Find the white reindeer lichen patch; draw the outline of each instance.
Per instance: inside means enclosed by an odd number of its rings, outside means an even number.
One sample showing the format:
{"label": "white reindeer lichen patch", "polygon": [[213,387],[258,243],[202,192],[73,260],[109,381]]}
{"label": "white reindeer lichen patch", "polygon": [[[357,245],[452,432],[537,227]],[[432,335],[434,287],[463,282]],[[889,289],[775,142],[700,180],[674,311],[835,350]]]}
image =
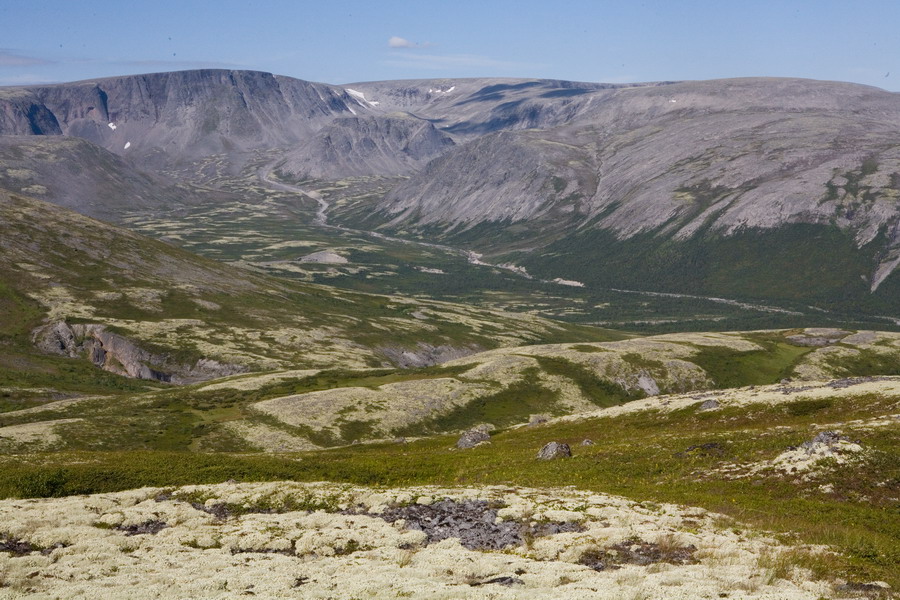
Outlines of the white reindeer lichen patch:
{"label": "white reindeer lichen patch", "polygon": [[306,439],[275,428],[266,424],[243,421],[232,421],[225,424],[225,428],[264,452],[293,452],[315,450],[321,448]]}
{"label": "white reindeer lichen patch", "polygon": [[277,418],[287,424],[308,426],[320,431],[329,430],[337,432],[340,422],[363,421],[371,422],[377,431],[384,434],[396,429],[445,414],[493,391],[492,387],[479,383],[467,383],[454,378],[436,378],[387,384],[374,389],[358,387],[338,388],[266,400],[253,405],[254,409]]}
{"label": "white reindeer lichen patch", "polygon": [[42,421],[30,423],[0,427],[0,444],[6,439],[19,444],[38,443],[45,445],[51,445],[59,441],[59,437],[55,430],[58,425],[60,425],[82,421],[82,419],[56,419],[58,420]]}
{"label": "white reindeer lichen patch", "polygon": [[309,369],[302,369],[300,370],[291,370],[269,373],[233,376],[226,379],[217,380],[216,383],[203,386],[197,391],[211,391],[225,389],[232,389],[245,391],[249,391],[259,389],[267,385],[288,379],[303,378],[317,374],[320,371]]}
{"label": "white reindeer lichen patch", "polygon": [[[521,599],[714,598],[735,593],[742,598],[814,599],[834,595],[827,583],[811,581],[797,568],[780,580],[762,566],[760,558],[784,551],[776,541],[760,536],[741,535],[717,525],[723,518],[705,511],[668,505],[645,506],[622,498],[567,489],[542,490],[502,487],[464,488],[415,487],[380,490],[323,483],[312,484],[278,483],[192,486],[166,491],[149,488],[119,493],[57,499],[0,501],[3,541],[23,551],[0,551],[0,572],[3,576],[0,598],[238,598],[426,598]],[[525,523],[546,520],[578,521],[579,530],[547,535],[496,551],[470,551],[453,537],[430,543],[426,532],[409,527],[405,520],[390,522],[378,516],[390,506],[415,505],[427,506],[440,500],[501,507],[498,522]],[[683,549],[690,559],[641,565],[624,563],[618,568],[603,569],[584,559],[616,547],[626,554],[663,546]]]}

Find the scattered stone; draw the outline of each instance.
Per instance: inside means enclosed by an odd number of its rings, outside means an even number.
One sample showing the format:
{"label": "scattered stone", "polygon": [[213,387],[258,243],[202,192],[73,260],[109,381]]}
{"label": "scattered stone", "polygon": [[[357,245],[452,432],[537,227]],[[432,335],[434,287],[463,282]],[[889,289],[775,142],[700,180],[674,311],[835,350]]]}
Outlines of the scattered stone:
{"label": "scattered stone", "polygon": [[508,587],[516,585],[524,585],[524,581],[516,577],[508,576],[500,576],[502,577],[497,577],[481,582],[470,583],[470,585],[474,587],[484,585],[494,584],[506,586]]}
{"label": "scattered stone", "polygon": [[489,441],[490,437],[486,432],[475,429],[472,429],[462,434],[455,446],[460,449],[467,449],[472,448]]}
{"label": "scattered stone", "polygon": [[470,550],[498,550],[510,546],[522,545],[526,538],[542,537],[559,533],[582,531],[582,525],[576,522],[547,522],[534,524],[511,521],[498,521],[498,511],[501,506],[482,500],[471,500],[457,501],[446,499],[428,505],[416,504],[389,508],[382,513],[370,515],[392,523],[402,519],[407,529],[423,531],[427,537],[427,544],[450,538],[459,538],[461,545]]}
{"label": "scattered stone", "polygon": [[612,561],[613,557],[609,554],[603,551],[593,550],[582,555],[578,563],[588,567],[596,571],[601,572],[607,570],[613,570],[621,568]]}
{"label": "scattered stone", "polygon": [[797,446],[791,446],[769,463],[777,469],[791,473],[808,471],[816,466],[822,459],[831,458],[840,463],[845,462],[848,454],[861,452],[863,449],[858,442],[853,442],[847,437],[836,431],[824,431],[816,434],[813,438]]}
{"label": "scattered stone", "polygon": [[14,555],[19,556],[27,555],[36,550],[30,543],[16,538],[7,538],[0,541],[0,552],[8,552]]}
{"label": "scattered stone", "polygon": [[639,538],[630,538],[608,548],[615,553],[614,561],[618,564],[633,564],[641,566],[662,562],[679,565],[692,564],[697,562],[693,555],[697,549],[694,545],[684,546],[663,546],[659,544],[644,541]]}
{"label": "scattered stone", "polygon": [[388,359],[393,366],[404,368],[428,367],[464,357],[484,350],[476,345],[470,345],[458,347],[451,345],[435,345],[419,342],[413,349],[400,347],[383,347],[378,349]]}
{"label": "scattered stone", "polygon": [[581,446],[590,446],[596,444],[590,439],[585,439],[581,442]]}
{"label": "scattered stone", "polygon": [[568,457],[572,456],[571,450],[568,444],[555,442],[551,442],[547,444],[538,452],[537,457],[540,460],[550,460],[558,458]]}
{"label": "scattered stone", "polygon": [[43,352],[63,355],[71,358],[84,357],[101,369],[126,377],[179,384],[192,383],[246,372],[246,367],[228,364],[201,357],[194,365],[173,364],[167,355],[152,353],[142,348],[129,338],[108,331],[104,324],[69,324],[64,321],[58,321],[32,330],[32,339],[36,347]]}
{"label": "scattered stone", "polygon": [[719,408],[721,405],[717,400],[713,399],[709,399],[702,403],[699,410],[704,411],[711,410]]}
{"label": "scattered stone", "polygon": [[725,448],[721,443],[715,442],[710,442],[702,444],[690,446],[684,451],[674,454],[675,457],[683,458],[689,455],[710,456],[721,456],[725,454]]}
{"label": "scattered stone", "polygon": [[788,342],[796,346],[817,347],[821,347],[835,343],[838,340],[834,340],[822,337],[809,337],[801,335],[796,335],[794,336],[789,336],[786,338]]}
{"label": "scattered stone", "polygon": [[149,520],[142,523],[132,525],[115,527],[117,530],[125,532],[125,535],[129,536],[147,534],[155,535],[168,526],[165,522],[158,520]]}
{"label": "scattered stone", "polygon": [[549,415],[542,413],[538,414],[533,414],[529,416],[528,426],[534,426],[539,425],[545,423],[550,419]]}
{"label": "scattered stone", "polygon": [[866,376],[864,377],[856,377],[844,378],[831,381],[826,384],[829,387],[835,389],[841,389],[850,387],[856,385],[873,382],[884,381],[892,379],[891,377],[881,376]]}
{"label": "scattered stone", "polygon": [[230,550],[232,555],[249,553],[272,554],[279,554],[287,556],[295,556],[295,553],[293,549],[284,549],[262,548],[241,548],[235,547]]}
{"label": "scattered stone", "polygon": [[868,583],[848,581],[846,583],[835,586],[835,591],[840,592],[844,592],[859,593],[876,597],[883,595],[889,594],[891,588],[890,585],[884,582],[868,582]]}
{"label": "scattered stone", "polygon": [[223,520],[227,519],[231,514],[231,512],[225,503],[219,503],[208,505],[197,502],[192,502],[191,506],[196,509],[212,515],[218,519]]}
{"label": "scattered stone", "polygon": [[823,444],[833,448],[841,442],[850,442],[849,438],[835,431],[824,431],[817,434],[813,439],[801,444],[800,447],[809,453],[813,453],[818,446]]}

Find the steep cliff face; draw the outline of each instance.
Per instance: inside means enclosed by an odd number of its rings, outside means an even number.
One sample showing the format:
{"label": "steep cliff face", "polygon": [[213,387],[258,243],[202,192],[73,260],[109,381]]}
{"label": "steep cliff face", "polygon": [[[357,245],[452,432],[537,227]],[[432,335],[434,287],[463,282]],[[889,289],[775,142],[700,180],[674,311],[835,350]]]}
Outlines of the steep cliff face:
{"label": "steep cliff face", "polygon": [[298,177],[308,177],[326,179],[338,179],[349,176],[384,175],[408,175],[419,170],[433,158],[442,154],[454,145],[452,138],[445,133],[437,130],[429,121],[401,113],[385,116],[359,116],[338,118],[315,134],[298,149],[289,153],[281,169]]}
{"label": "steep cliff face", "polygon": [[62,134],[81,137],[119,154],[131,154],[162,163],[260,148],[283,147],[295,144],[337,116],[367,109],[341,88],[253,71],[197,70],[119,77],[64,84],[23,88],[0,97],[0,114],[5,115],[0,123],[2,133]]}
{"label": "steep cliff face", "polygon": [[101,324],[70,324],[64,321],[57,321],[34,329],[32,336],[36,348],[42,352],[89,360],[96,366],[110,372],[132,378],[179,384],[186,384],[245,372],[245,368],[208,359],[201,359],[192,365],[177,363],[164,354],[156,354],[148,351],[126,337],[110,332]]}
{"label": "steep cliff face", "polygon": [[62,131],[55,115],[30,92],[20,88],[0,89],[0,133],[7,135],[60,135]]}

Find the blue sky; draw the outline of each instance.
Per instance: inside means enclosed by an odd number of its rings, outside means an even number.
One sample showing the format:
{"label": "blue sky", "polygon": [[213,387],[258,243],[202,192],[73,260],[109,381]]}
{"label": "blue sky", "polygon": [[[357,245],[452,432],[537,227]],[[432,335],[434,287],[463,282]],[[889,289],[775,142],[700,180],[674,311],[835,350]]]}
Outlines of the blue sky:
{"label": "blue sky", "polygon": [[206,67],[252,69],[330,83],[391,79],[493,76],[556,78],[587,81],[622,82],[756,76],[788,76],[859,82],[900,92],[900,0],[740,1],[546,1],[516,0],[398,1],[221,1],[159,0],[153,3],[97,0],[88,1],[0,1],[0,85],[66,81],[116,75]]}

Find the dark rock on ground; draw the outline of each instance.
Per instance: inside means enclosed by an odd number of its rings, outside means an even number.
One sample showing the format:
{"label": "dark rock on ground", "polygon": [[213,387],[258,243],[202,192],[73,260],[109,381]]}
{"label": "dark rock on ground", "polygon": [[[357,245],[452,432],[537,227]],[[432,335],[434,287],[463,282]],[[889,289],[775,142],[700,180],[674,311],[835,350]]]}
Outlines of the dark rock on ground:
{"label": "dark rock on ground", "polygon": [[836,592],[862,594],[869,597],[879,598],[882,597],[890,597],[890,587],[884,587],[884,585],[876,583],[869,583],[849,581],[838,585],[834,588]]}
{"label": "dark rock on ground", "polygon": [[218,519],[223,520],[228,518],[231,514],[231,512],[226,504],[222,503],[213,504],[208,506],[202,503],[192,501],[191,506],[196,509],[212,515]]}
{"label": "dark rock on ground", "polygon": [[524,581],[516,577],[508,576],[500,576],[502,577],[497,577],[481,582],[469,584],[474,587],[477,586],[493,584],[501,585],[509,587],[516,585],[524,585]]}
{"label": "dark rock on ground", "polygon": [[814,452],[816,447],[824,444],[830,448],[837,446],[840,441],[848,442],[852,441],[846,436],[842,435],[838,432],[834,431],[824,431],[818,433],[813,439],[802,443],[799,447],[805,450],[810,454]]}
{"label": "dark rock on ground", "polygon": [[546,536],[564,532],[581,530],[581,524],[574,522],[553,522],[534,525],[513,521],[502,521],[497,524],[498,506],[482,500],[455,501],[447,499],[428,505],[417,504],[390,508],[380,514],[371,515],[392,523],[401,519],[405,521],[407,528],[423,531],[427,536],[427,544],[450,538],[459,538],[461,545],[471,550],[498,550],[509,546],[522,545],[526,538]]}
{"label": "dark rock on ground", "polygon": [[30,544],[31,543],[15,538],[7,538],[0,541],[0,552],[8,552],[14,555],[19,556],[29,554],[37,549]]}
{"label": "dark rock on ground", "polygon": [[644,541],[638,538],[630,538],[610,547],[616,554],[616,561],[620,564],[627,564],[646,565],[663,562],[674,564],[692,564],[697,562],[693,555],[696,550],[696,546],[663,546],[659,544]]}
{"label": "dark rock on ground", "polygon": [[720,407],[720,403],[714,399],[709,399],[702,403],[699,409],[703,411],[716,409]]}
{"label": "dark rock on ground", "polygon": [[127,536],[147,534],[155,535],[168,526],[165,522],[158,520],[149,520],[142,523],[132,525],[115,527],[117,530],[125,532]]}
{"label": "dark rock on ground", "polygon": [[537,457],[540,460],[550,460],[558,458],[568,457],[572,456],[571,450],[568,444],[555,442],[551,442],[547,444],[538,452]]}
{"label": "dark rock on ground", "polygon": [[721,456],[725,454],[725,448],[721,443],[715,442],[709,442],[703,444],[690,446],[684,451],[676,453],[674,456],[681,458],[691,455],[710,456]]}
{"label": "dark rock on ground", "polygon": [[545,423],[550,419],[549,415],[543,414],[534,414],[529,416],[529,420],[528,425],[533,426],[539,425]]}
{"label": "dark rock on ground", "polygon": [[473,448],[481,444],[490,440],[490,436],[486,432],[474,429],[464,432],[456,443],[456,448],[463,449]]}

